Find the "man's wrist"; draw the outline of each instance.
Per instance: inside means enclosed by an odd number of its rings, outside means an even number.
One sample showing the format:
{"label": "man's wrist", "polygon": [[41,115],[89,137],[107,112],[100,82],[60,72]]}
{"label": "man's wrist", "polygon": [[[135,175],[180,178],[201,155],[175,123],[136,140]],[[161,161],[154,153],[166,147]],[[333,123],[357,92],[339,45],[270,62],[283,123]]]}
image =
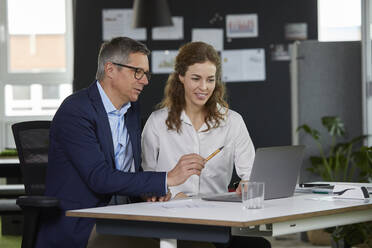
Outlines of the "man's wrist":
{"label": "man's wrist", "polygon": [[170,191],[168,183],[168,173],[166,173],[165,180],[165,185],[166,189],[165,190],[165,194],[168,194]]}
{"label": "man's wrist", "polygon": [[168,171],[166,174],[166,185],[169,187],[175,186],[173,181],[171,175],[170,176]]}

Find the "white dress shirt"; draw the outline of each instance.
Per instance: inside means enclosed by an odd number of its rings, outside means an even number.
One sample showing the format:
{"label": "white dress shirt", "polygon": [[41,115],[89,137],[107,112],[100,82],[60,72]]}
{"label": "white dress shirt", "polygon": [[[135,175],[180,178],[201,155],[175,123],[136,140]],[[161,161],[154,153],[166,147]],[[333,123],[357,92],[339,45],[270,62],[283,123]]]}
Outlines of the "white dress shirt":
{"label": "white dress shirt", "polygon": [[104,91],[102,87],[98,81],[96,82],[103,104],[107,114],[110,126],[113,142],[114,151],[115,165],[117,169],[126,172],[130,171],[134,172],[135,168],[132,147],[125,121],[124,115],[126,114],[128,110],[131,106],[130,102],[122,106],[120,110],[116,109]]}
{"label": "white dress shirt", "polygon": [[[191,195],[196,194],[220,193],[227,192],[232,175],[233,167],[235,164],[236,172],[241,179],[248,180],[250,175],[254,159],[255,153],[254,147],[245,124],[240,114],[232,110],[228,110],[225,120],[220,122],[219,128],[213,128],[206,132],[207,127],[205,122],[197,132],[189,119],[184,110],[181,114],[181,129],[179,133],[177,131],[168,129],[165,123],[168,115],[168,108],[163,108],[152,113],[147,121],[142,134],[142,166],[144,170],[161,171],[169,171],[175,167],[180,157],[186,154],[195,153],[200,155],[205,158],[222,146],[225,146],[220,152],[206,163],[204,168],[200,177],[196,175],[191,176],[186,182],[181,185],[170,188],[173,197],[180,192]],[[226,109],[221,110],[223,113]]]}

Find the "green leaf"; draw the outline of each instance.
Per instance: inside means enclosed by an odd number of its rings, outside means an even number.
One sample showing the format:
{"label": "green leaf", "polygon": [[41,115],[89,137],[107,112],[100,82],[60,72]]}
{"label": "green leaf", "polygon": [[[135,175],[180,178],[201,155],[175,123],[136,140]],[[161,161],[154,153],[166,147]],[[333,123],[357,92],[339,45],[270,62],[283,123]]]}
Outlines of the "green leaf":
{"label": "green leaf", "polygon": [[310,128],[307,124],[303,124],[305,125],[302,125],[297,128],[297,132],[299,132],[301,130],[306,131],[304,132],[312,136],[313,139],[318,140],[320,139],[320,135],[318,130]]}
{"label": "green leaf", "polygon": [[344,124],[343,123],[339,117],[333,116],[326,116],[322,118],[322,125],[327,128],[328,133],[333,137],[334,136],[344,136],[345,132]]}

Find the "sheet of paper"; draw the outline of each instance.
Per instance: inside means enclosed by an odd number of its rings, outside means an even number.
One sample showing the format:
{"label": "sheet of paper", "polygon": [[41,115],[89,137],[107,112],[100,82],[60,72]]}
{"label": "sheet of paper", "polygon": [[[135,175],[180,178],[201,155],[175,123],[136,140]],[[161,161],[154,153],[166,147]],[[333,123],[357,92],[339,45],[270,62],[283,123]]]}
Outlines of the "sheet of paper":
{"label": "sheet of paper", "polygon": [[156,74],[165,73],[170,73],[174,71],[175,58],[179,51],[175,50],[165,50],[163,51],[152,51],[152,73]]}
{"label": "sheet of paper", "polygon": [[215,29],[202,28],[198,29],[192,29],[192,41],[202,41],[211,45],[218,51],[222,51],[223,49],[223,29]]}
{"label": "sheet of paper", "polygon": [[266,79],[265,64],[265,49],[243,49],[241,50],[226,50],[221,53],[222,61],[222,78],[224,82],[264,81]]}
{"label": "sheet of paper", "polygon": [[355,199],[347,198],[349,199],[343,198],[338,198],[333,195],[332,196],[322,197],[316,197],[306,198],[306,200],[324,201],[341,202],[352,202],[352,201],[356,202],[360,202],[369,203],[370,201],[370,199]]}
{"label": "sheet of paper", "polygon": [[152,39],[155,40],[179,40],[184,38],[183,18],[184,17],[172,17],[172,20],[174,25],[169,27],[160,27],[152,28]]}
{"label": "sheet of paper", "polygon": [[306,200],[310,200],[321,201],[332,201],[336,200],[332,197],[334,196],[329,196],[325,197],[312,197],[306,198]]}
{"label": "sheet of paper", "polygon": [[136,40],[147,40],[146,32],[146,28],[132,28],[133,16],[133,9],[102,9],[102,20],[103,40],[106,41],[111,39],[115,37],[124,36],[129,37]]}
{"label": "sheet of paper", "polygon": [[162,208],[169,209],[181,209],[200,208],[215,208],[220,207],[210,202],[198,201],[197,200],[195,201],[192,199],[187,199],[183,200],[177,200],[159,203]]}
{"label": "sheet of paper", "polygon": [[253,37],[257,37],[258,35],[258,15],[256,14],[240,14],[238,15],[227,15],[226,18],[226,36],[229,38],[238,38]]}

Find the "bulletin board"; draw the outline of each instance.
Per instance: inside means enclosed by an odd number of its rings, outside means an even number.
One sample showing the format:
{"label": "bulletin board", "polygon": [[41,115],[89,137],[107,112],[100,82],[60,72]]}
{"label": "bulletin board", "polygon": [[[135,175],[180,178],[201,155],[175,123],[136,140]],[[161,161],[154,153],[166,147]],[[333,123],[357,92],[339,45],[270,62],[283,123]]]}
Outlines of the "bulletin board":
{"label": "bulletin board", "polygon": [[[179,47],[187,42],[192,41],[193,37],[218,37],[222,35],[221,43],[217,38],[211,40],[223,58],[241,60],[248,57],[254,60],[263,60],[258,63],[248,64],[242,69],[233,67],[239,63],[232,61],[229,65],[230,70],[237,69],[230,74],[226,84],[230,108],[240,113],[243,117],[255,146],[260,147],[278,145],[287,145],[291,143],[291,115],[289,62],[282,48],[294,41],[285,37],[285,26],[289,23],[300,23],[297,28],[306,24],[306,39],[317,39],[317,1],[309,0],[298,1],[294,0],[279,1],[275,0],[228,1],[222,0],[189,0],[185,1],[175,0],[169,0],[170,10],[178,25],[182,18],[183,34],[175,33],[173,37],[163,37],[168,35],[160,32],[153,36],[152,29],[146,29],[146,38],[144,42],[154,54],[158,54],[157,63],[153,65],[152,57],[150,57],[150,69],[156,71],[149,84],[142,93],[140,99],[143,120],[146,119],[162,99],[164,87],[169,74],[171,57],[175,55]],[[103,20],[104,12],[108,10],[132,9],[133,0],[124,0],[120,1],[112,0],[100,1],[78,0],[75,4],[75,62],[74,91],[86,87],[94,81],[98,52],[100,45],[104,39]],[[240,29],[237,25],[241,20],[246,21]],[[276,59],[272,56],[274,47],[277,51]],[[169,57],[164,56],[164,50],[169,51]],[[239,51],[245,54],[244,58],[238,56]],[[240,72],[242,75],[233,75]]]}

